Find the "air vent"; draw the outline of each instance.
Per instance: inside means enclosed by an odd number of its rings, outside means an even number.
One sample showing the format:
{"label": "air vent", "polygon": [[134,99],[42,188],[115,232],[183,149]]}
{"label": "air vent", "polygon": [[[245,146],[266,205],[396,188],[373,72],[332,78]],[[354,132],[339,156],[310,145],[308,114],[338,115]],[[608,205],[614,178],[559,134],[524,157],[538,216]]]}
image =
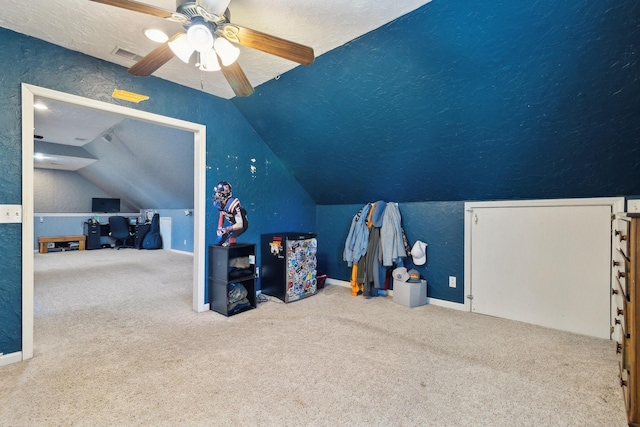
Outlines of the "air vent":
{"label": "air vent", "polygon": [[117,46],[116,47],[112,53],[113,54],[120,57],[137,62],[138,61],[142,59],[142,56],[138,55],[134,53]]}

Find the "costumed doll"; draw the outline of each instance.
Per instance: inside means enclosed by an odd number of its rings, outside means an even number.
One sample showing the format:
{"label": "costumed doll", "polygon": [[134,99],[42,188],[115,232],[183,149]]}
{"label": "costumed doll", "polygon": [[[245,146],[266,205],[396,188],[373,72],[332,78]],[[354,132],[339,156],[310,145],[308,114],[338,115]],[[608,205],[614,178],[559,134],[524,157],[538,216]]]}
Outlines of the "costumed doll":
{"label": "costumed doll", "polygon": [[[227,181],[220,181],[214,188],[214,205],[220,212],[217,231],[219,238],[217,245],[221,245],[225,246],[235,243],[237,237],[244,233],[248,228],[249,225],[245,209],[241,205],[239,199],[232,197],[232,187]],[[224,227],[225,219],[230,225]]]}

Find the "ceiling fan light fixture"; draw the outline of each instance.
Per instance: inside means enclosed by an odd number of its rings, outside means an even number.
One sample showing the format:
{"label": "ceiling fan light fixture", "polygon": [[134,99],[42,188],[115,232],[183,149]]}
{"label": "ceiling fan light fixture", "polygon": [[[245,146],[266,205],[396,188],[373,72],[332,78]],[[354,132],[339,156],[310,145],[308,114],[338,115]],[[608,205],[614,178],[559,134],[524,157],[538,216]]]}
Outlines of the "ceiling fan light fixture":
{"label": "ceiling fan light fixture", "polygon": [[199,52],[205,52],[211,49],[214,43],[213,36],[211,32],[208,27],[204,24],[195,24],[190,27],[187,32],[187,39],[192,48]]}
{"label": "ceiling fan light fixture", "polygon": [[229,66],[238,59],[240,51],[236,46],[232,45],[229,41],[222,37],[218,37],[214,43],[214,48],[221,60],[224,66]]}
{"label": "ceiling fan light fixture", "polygon": [[189,60],[194,51],[188,42],[186,34],[183,34],[168,43],[171,50],[180,60],[186,63],[189,63]]}
{"label": "ceiling fan light fixture", "polygon": [[163,31],[155,28],[148,28],[144,30],[143,29],[143,34],[149,39],[157,43],[162,43],[166,42],[169,38]]}
{"label": "ceiling fan light fixture", "polygon": [[218,60],[216,56],[216,52],[212,49],[200,54],[200,64],[198,68],[203,71],[212,72],[221,70]]}

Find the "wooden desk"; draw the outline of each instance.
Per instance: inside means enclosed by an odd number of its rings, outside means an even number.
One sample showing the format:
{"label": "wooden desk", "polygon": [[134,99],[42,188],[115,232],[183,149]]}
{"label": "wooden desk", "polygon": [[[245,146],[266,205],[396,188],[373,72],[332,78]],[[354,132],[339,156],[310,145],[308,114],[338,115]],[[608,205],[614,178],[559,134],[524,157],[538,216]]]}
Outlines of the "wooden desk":
{"label": "wooden desk", "polygon": [[48,243],[78,242],[79,244],[78,250],[86,250],[86,235],[71,235],[69,236],[44,236],[38,238],[39,246],[39,253],[48,253]]}

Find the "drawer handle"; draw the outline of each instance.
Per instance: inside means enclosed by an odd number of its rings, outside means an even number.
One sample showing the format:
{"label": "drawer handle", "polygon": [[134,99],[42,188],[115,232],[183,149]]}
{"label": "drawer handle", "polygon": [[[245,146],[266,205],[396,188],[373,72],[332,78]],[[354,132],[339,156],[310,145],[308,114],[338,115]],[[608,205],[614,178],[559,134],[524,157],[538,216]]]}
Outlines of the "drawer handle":
{"label": "drawer handle", "polygon": [[620,320],[617,318],[614,320],[615,325],[616,324],[621,324]]}
{"label": "drawer handle", "polygon": [[626,273],[622,271],[618,271],[617,273],[617,277],[619,278],[626,277]]}
{"label": "drawer handle", "polygon": [[617,308],[617,315],[619,316],[623,314],[624,312],[624,310],[620,308]]}
{"label": "drawer handle", "polygon": [[616,260],[613,260],[613,266],[615,267],[620,265],[620,262]]}
{"label": "drawer handle", "polygon": [[616,295],[620,292],[616,289],[612,288],[611,291],[612,289],[612,294],[615,295]]}
{"label": "drawer handle", "polygon": [[619,236],[620,241],[623,241],[627,239],[627,236],[621,233],[620,231],[616,230],[615,229],[615,234]]}
{"label": "drawer handle", "polygon": [[620,343],[616,342],[616,354],[620,354],[622,351],[622,345]]}
{"label": "drawer handle", "polygon": [[623,387],[627,386],[627,381],[626,381],[621,378],[620,381],[620,386]]}

